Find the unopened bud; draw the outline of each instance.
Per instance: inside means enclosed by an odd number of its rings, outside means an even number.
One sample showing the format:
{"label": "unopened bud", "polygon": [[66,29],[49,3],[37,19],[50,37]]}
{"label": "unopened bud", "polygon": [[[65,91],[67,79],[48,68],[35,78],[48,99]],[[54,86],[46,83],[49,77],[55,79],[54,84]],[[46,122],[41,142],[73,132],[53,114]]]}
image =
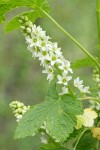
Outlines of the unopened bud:
{"label": "unopened bud", "polygon": [[19,27],[23,30],[25,30],[25,26],[21,26]]}
{"label": "unopened bud", "polygon": [[27,27],[27,29],[26,29],[28,33],[31,33],[31,28]]}

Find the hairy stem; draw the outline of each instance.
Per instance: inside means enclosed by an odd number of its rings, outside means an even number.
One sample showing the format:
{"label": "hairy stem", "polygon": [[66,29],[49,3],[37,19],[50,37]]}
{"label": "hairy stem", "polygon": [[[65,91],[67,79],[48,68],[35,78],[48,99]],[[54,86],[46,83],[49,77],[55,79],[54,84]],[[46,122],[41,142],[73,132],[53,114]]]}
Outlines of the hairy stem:
{"label": "hairy stem", "polygon": [[61,31],[75,43],[86,55],[92,59],[92,62],[93,60],[98,67],[99,68],[100,68],[100,64],[98,62],[95,57],[90,54],[87,49],[86,49],[75,39],[64,29],[53,19],[50,15],[43,10],[41,9],[42,12],[55,24]]}
{"label": "hairy stem", "polygon": [[96,0],[96,9],[97,21],[98,34],[98,43],[100,46],[100,0]]}

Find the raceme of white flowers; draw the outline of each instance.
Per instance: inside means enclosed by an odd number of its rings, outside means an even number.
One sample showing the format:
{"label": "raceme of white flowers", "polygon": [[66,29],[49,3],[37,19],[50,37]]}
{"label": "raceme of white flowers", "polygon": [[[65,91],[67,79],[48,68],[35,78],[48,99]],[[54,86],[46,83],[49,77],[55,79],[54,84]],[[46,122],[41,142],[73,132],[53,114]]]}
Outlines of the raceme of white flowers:
{"label": "raceme of white flowers", "polygon": [[[58,47],[58,43],[56,42],[51,42],[50,39],[51,39],[48,35],[47,37],[45,30],[44,32],[40,26],[35,27],[37,26],[35,24],[33,25],[31,21],[29,21],[27,16],[20,16],[19,21],[21,24],[21,28],[25,37],[26,41],[26,42],[28,45],[28,50],[33,54],[31,55],[35,58],[38,58],[40,62],[40,65],[43,66],[44,70],[42,72],[46,74],[47,74],[47,79],[50,83],[54,78],[57,78],[57,83],[62,85],[62,92],[58,94],[60,95],[67,94],[68,92],[68,83],[72,78],[73,77],[69,74],[72,74],[73,72],[70,66],[70,62],[63,57],[61,50],[62,49]],[[84,87],[83,89],[83,85],[80,87],[76,86],[80,91],[81,92],[85,93],[89,93],[88,89],[90,88],[88,87]]]}
{"label": "raceme of white flowers", "polygon": [[10,103],[10,106],[13,111],[14,114],[17,120],[15,121],[19,122],[22,118],[24,114],[28,109],[29,111],[30,106],[27,107],[22,103],[18,101],[14,101]]}

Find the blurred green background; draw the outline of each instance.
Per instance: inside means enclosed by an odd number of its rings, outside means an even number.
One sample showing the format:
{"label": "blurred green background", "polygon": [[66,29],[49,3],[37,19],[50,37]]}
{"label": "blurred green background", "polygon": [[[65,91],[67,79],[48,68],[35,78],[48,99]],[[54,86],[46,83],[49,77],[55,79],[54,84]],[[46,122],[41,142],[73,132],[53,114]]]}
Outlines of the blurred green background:
{"label": "blurred green background", "polygon": [[[40,66],[38,61],[33,59],[31,55],[27,49],[24,38],[19,30],[13,32],[5,35],[3,28],[5,23],[0,26],[0,150],[37,150],[40,142],[39,137],[32,137],[26,138],[22,140],[14,140],[13,138],[15,129],[17,124],[10,108],[9,107],[9,103],[14,100],[19,100],[25,103],[25,105],[32,105],[38,103],[44,99],[47,89],[49,85],[44,74],[41,73],[42,69]],[[73,36],[88,49],[91,53],[95,54],[97,53],[96,49],[97,43],[97,26],[96,22],[95,1],[93,0],[84,0],[86,1],[78,0],[48,0],[51,8],[50,13],[53,18]],[[38,19],[37,24],[42,26],[44,30],[46,30],[47,34],[52,37],[52,41],[58,41],[59,45],[62,49],[64,55],[68,60],[73,61],[85,57],[85,54],[63,34],[47,17],[42,19]],[[81,79],[85,79],[86,86],[88,83],[92,85],[91,81],[92,77],[91,72],[91,68],[84,68],[75,70],[74,76],[81,76]],[[20,9],[16,9],[7,14],[7,20],[9,20],[13,15],[18,13]]]}

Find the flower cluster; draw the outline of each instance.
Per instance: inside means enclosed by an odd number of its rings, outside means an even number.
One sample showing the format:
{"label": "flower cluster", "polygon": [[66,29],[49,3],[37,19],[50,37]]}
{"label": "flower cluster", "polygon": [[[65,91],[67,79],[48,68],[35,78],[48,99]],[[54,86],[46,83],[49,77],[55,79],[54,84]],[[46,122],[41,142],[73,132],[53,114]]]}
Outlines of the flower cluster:
{"label": "flower cluster", "polygon": [[80,80],[78,76],[75,80],[74,78],[74,87],[78,88],[81,93],[90,93],[89,88],[89,86],[84,87],[83,84],[83,80]]}
{"label": "flower cluster", "polygon": [[[26,42],[28,45],[28,50],[33,54],[31,55],[35,58],[38,58],[40,62],[40,65],[45,69],[41,72],[47,74],[47,79],[50,83],[55,77],[57,79],[57,83],[61,85],[62,85],[62,92],[58,94],[61,95],[66,94],[69,92],[68,89],[68,83],[72,78],[71,74],[73,73],[72,69],[71,68],[70,62],[63,57],[61,50],[62,49],[58,47],[58,43],[56,42],[51,42],[51,39],[48,35],[47,37],[45,30],[44,32],[40,26],[33,25],[31,21],[29,21],[27,16],[20,16],[19,21],[21,24],[21,28],[25,37],[26,41]],[[82,79],[80,82],[79,77],[74,80],[74,86],[78,88],[82,93],[89,93],[89,87],[83,87],[82,83],[83,83]]]}
{"label": "flower cluster", "polygon": [[14,101],[10,103],[10,106],[13,111],[14,114],[17,120],[15,121],[19,122],[22,118],[24,114],[30,107],[30,106],[27,107],[22,103],[18,101]]}
{"label": "flower cluster", "polygon": [[51,38],[50,37],[46,35],[45,30],[44,32],[40,26],[33,25],[32,22],[30,22],[26,16],[21,16],[19,20],[21,24],[21,28],[25,37],[26,41],[28,45],[28,50],[33,54],[31,55],[35,58],[38,58],[40,62],[40,65],[43,66],[44,70],[42,72],[46,74],[47,74],[47,80],[51,81],[55,78],[57,78],[57,83],[62,85],[62,90],[63,92],[59,94],[66,94],[68,91],[67,84],[68,86],[68,80],[69,82],[72,78],[73,77],[68,74],[73,72],[70,66],[70,62],[63,57],[61,50],[62,49],[58,47],[58,43],[49,41]]}
{"label": "flower cluster", "polygon": [[83,115],[79,115],[75,116],[77,117],[77,124],[76,129],[78,129],[82,127],[82,125],[86,127],[92,127],[94,124],[94,118],[95,120],[98,116],[96,112],[90,108],[86,108],[84,111]]}

